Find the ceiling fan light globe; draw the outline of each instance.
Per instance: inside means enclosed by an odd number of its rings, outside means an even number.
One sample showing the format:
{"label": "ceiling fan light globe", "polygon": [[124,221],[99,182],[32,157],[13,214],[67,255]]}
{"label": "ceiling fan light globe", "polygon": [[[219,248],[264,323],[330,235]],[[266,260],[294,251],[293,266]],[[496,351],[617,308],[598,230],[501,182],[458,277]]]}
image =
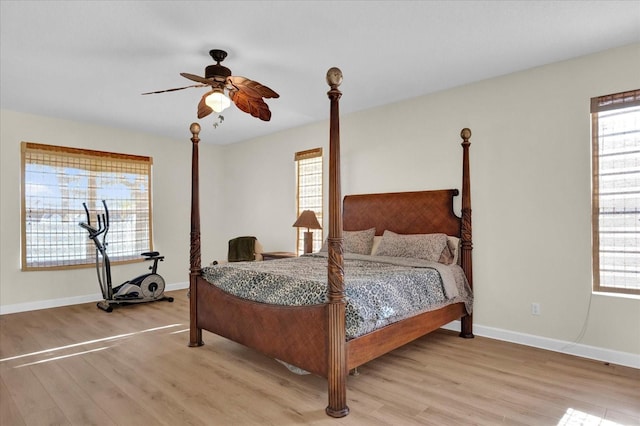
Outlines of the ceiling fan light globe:
{"label": "ceiling fan light globe", "polygon": [[229,98],[221,91],[216,91],[206,97],[205,101],[206,105],[210,107],[214,112],[219,113],[230,106],[231,102]]}

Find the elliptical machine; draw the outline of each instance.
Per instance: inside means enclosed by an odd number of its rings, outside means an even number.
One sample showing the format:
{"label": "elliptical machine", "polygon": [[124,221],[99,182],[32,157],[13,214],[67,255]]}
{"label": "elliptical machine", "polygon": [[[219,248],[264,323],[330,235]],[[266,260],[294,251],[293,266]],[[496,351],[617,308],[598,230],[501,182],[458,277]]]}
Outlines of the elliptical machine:
{"label": "elliptical machine", "polygon": [[158,262],[165,259],[157,251],[141,253],[145,260],[153,261],[153,265],[148,268],[152,271],[125,282],[114,288],[112,285],[110,260],[108,255],[106,238],[109,228],[109,212],[106,203],[103,199],[104,213],[97,215],[98,228],[92,226],[89,212],[85,202],[83,205],[87,219],[86,223],[80,221],[79,225],[89,233],[89,237],[94,243],[96,247],[96,270],[100,287],[104,300],[97,303],[97,307],[107,312],[112,312],[114,306],[119,305],[150,302],[163,300],[173,302],[173,297],[164,296],[165,281],[157,272]]}

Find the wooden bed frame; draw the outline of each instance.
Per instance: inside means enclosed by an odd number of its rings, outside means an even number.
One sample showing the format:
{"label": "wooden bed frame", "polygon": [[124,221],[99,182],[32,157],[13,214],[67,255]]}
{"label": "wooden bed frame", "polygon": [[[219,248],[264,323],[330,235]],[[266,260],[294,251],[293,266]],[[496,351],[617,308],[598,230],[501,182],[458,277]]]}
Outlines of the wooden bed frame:
{"label": "wooden bed frame", "polygon": [[453,197],[458,195],[458,189],[346,196],[341,210],[340,174],[339,89],[343,74],[336,67],[327,71],[330,105],[329,209],[328,262],[328,300],[326,304],[306,306],[278,306],[245,300],[226,293],[208,282],[201,275],[200,219],[199,208],[199,169],[198,148],[200,126],[196,123],[191,124],[192,142],[192,190],[190,276],[190,347],[203,345],[202,330],[206,330],[259,351],[266,355],[287,362],[328,380],[328,405],[325,412],[332,417],[347,416],[346,384],[348,371],[435,330],[452,321],[461,319],[461,337],[472,338],[472,316],[467,314],[463,303],[458,303],[397,322],[359,337],[347,341],[345,333],[345,299],[343,257],[343,230],[363,230],[376,226],[376,234],[380,235],[387,229],[394,232],[407,234],[440,232],[461,238],[461,265],[471,286],[472,284],[472,252],[469,161],[470,129],[461,131],[463,155],[462,218],[456,216],[453,210]]}

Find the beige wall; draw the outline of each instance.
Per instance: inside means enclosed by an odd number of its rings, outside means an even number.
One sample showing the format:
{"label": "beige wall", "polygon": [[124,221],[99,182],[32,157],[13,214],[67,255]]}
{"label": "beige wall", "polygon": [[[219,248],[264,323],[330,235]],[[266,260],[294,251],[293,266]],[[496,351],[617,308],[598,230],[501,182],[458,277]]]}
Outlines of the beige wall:
{"label": "beige wall", "polygon": [[[640,355],[640,299],[591,294],[590,242],[590,136],[589,101],[591,97],[640,87],[640,44],[476,83],[404,102],[341,117],[343,194],[460,187],[461,152],[459,134],[462,127],[472,128],[471,162],[474,244],[475,324],[568,342],[577,341],[586,325],[580,344]],[[190,148],[187,135],[184,141],[163,140],[147,135],[2,111],[1,142],[1,266],[0,297],[2,305],[94,294],[98,291],[93,271],[39,273],[19,271],[19,142],[23,140],[149,155],[154,157],[154,235],[156,248],[167,256],[162,272],[168,283],[185,282],[188,275],[189,195]],[[236,235],[254,234],[262,241],[265,251],[295,249],[295,231],[291,226],[295,218],[293,152],[319,146],[327,148],[328,130],[326,121],[230,146],[214,147],[202,142],[202,184],[203,263],[226,256],[226,241]],[[348,108],[351,82],[358,78],[345,71],[341,107]],[[134,275],[136,267],[118,267],[117,276]],[[531,316],[531,302],[541,303],[542,316]],[[324,70],[319,70],[317,78],[324,79]],[[326,92],[315,95],[326,100]]]}
{"label": "beige wall", "polygon": [[[577,341],[586,323],[582,344],[640,355],[640,299],[591,294],[590,195],[590,129],[589,102],[592,97],[640,87],[640,44],[484,81],[404,102],[341,117],[342,171],[342,193],[346,194],[461,187],[461,163],[460,130],[464,127],[472,128],[471,163],[474,242],[475,324],[568,342]],[[235,234],[250,228],[263,242],[266,250],[292,249],[295,240],[290,225],[294,222],[293,151],[321,146],[327,150],[328,126],[323,123],[225,147],[225,164],[251,171],[226,182],[226,200],[234,199],[234,194],[242,194],[234,210],[253,201],[256,214],[225,215],[223,221]],[[345,71],[341,104],[344,111],[350,101],[349,86],[358,78]],[[540,303],[542,316],[531,316],[531,303]]]}
{"label": "beige wall", "polygon": [[[168,285],[188,282],[189,264],[190,173],[191,153],[190,133],[186,124],[184,141],[176,141],[128,131],[42,117],[2,110],[0,126],[1,219],[0,260],[0,301],[2,306],[27,304],[35,302],[59,299],[72,301],[100,294],[94,268],[66,271],[20,271],[20,142],[25,141],[151,156],[153,160],[152,198],[153,202],[154,248],[165,256],[165,261],[159,264],[159,271]],[[147,271],[147,263],[113,266],[113,281],[115,285]],[[214,177],[220,167],[202,170],[203,181],[220,182],[219,177]],[[221,157],[212,153],[218,147],[204,145],[201,149],[214,165]],[[209,205],[209,199],[219,198],[220,184],[206,186],[213,196],[203,201],[204,207]],[[209,216],[218,221],[218,216],[215,212]]]}

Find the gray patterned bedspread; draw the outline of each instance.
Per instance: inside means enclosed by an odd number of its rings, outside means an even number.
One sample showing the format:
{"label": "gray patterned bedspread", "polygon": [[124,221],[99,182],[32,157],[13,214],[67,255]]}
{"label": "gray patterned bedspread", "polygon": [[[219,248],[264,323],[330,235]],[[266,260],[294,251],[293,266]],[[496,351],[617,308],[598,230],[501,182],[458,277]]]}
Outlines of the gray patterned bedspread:
{"label": "gray patterned bedspread", "polygon": [[[468,313],[471,313],[473,297],[463,271],[458,265],[447,265],[415,259],[360,255],[345,253],[344,258],[344,276],[346,299],[346,338],[353,338],[402,319],[427,311],[436,309],[452,303],[464,302]],[[206,280],[233,295],[254,301],[271,304],[295,306],[325,303],[327,290],[327,253],[317,253],[296,258],[254,262],[239,262],[220,264],[203,268],[202,274]]]}

